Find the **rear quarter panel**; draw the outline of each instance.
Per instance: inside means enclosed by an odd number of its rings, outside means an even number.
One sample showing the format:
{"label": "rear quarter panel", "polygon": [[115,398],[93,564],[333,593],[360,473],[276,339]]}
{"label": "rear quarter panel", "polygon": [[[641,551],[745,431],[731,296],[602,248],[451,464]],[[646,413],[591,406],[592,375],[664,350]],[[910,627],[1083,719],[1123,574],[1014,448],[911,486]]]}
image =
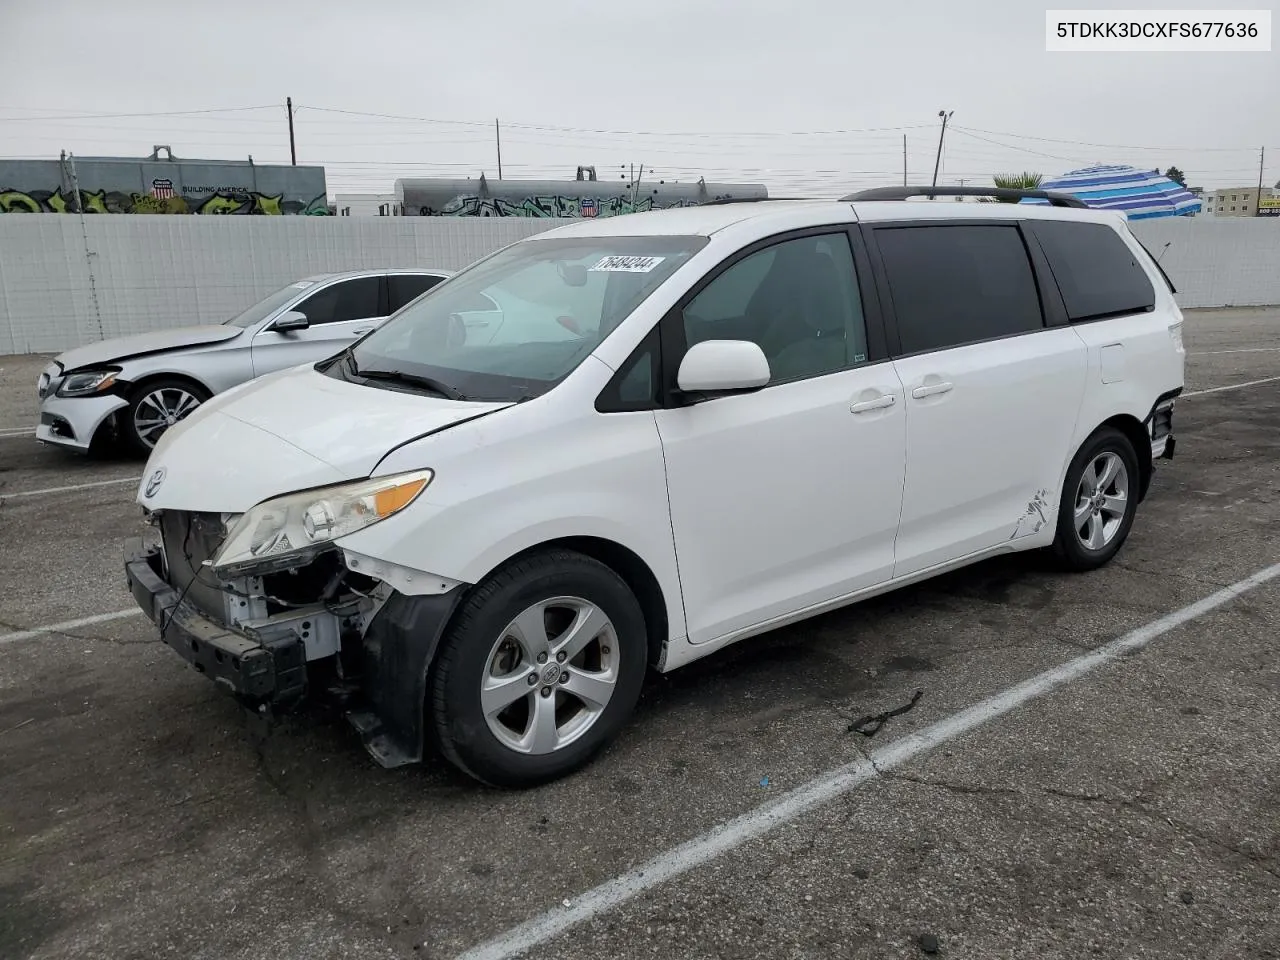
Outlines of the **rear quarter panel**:
{"label": "rear quarter panel", "polygon": [[1183,316],[1168,286],[1149,256],[1122,222],[1113,225],[1143,267],[1155,291],[1155,308],[1150,312],[1075,324],[1073,328],[1088,348],[1088,384],[1072,453],[1103,421],[1120,414],[1128,414],[1143,422],[1160,396],[1183,389],[1185,380],[1185,350],[1176,346],[1170,328],[1183,323]]}

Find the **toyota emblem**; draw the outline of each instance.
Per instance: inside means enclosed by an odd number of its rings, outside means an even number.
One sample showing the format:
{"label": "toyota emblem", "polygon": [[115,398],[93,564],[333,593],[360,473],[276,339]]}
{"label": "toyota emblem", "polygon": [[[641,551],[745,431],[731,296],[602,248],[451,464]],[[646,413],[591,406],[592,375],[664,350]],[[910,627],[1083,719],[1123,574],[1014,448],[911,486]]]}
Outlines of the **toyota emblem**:
{"label": "toyota emblem", "polygon": [[148,498],[152,497],[157,492],[166,476],[166,468],[160,467],[153,472],[147,481],[144,492],[144,496]]}

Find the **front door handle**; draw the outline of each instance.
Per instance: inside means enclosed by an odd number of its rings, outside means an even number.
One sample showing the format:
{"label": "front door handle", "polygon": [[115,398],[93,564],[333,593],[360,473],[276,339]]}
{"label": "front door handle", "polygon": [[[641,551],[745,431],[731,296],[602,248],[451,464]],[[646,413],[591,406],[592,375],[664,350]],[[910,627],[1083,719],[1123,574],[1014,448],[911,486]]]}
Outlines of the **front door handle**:
{"label": "front door handle", "polygon": [[940,382],[917,387],[912,390],[912,398],[921,399],[929,396],[941,394],[948,392],[954,388],[952,382]]}
{"label": "front door handle", "polygon": [[894,405],[896,401],[895,395],[891,394],[887,394],[871,400],[853,403],[850,407],[850,411],[856,414],[886,408]]}
{"label": "front door handle", "polygon": [[363,335],[371,331],[374,328],[371,326],[356,329],[352,331],[354,335],[359,336]]}

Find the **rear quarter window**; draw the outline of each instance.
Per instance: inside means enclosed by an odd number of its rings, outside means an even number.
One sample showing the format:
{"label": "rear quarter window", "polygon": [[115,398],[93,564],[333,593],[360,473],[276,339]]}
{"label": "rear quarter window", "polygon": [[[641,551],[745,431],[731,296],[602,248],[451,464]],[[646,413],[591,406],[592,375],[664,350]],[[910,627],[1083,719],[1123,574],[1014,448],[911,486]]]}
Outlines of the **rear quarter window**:
{"label": "rear quarter window", "polygon": [[1049,262],[1054,278],[1063,298],[1069,320],[1076,322],[1153,310],[1155,303],[1155,290],[1136,253],[1123,240],[1114,229],[1105,224],[1071,221],[1042,220],[1031,222],[1030,226]]}

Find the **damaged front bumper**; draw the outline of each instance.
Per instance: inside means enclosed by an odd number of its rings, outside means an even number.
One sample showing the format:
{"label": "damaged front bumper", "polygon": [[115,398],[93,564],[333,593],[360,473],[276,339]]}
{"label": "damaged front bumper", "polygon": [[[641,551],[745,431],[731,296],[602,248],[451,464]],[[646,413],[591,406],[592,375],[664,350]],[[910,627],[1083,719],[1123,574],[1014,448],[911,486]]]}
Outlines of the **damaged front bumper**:
{"label": "damaged front bumper", "polygon": [[[324,695],[340,702],[370,755],[384,768],[419,762],[424,754],[427,675],[436,647],[467,585],[436,594],[406,596],[386,583],[374,583],[371,590],[282,610],[265,609],[270,591],[255,577],[214,588],[212,572],[186,554],[202,536],[183,536],[170,563],[162,546],[148,546],[138,537],[125,543],[124,570],[130,591],[145,614],[159,629],[161,639],[190,665],[255,713],[270,716]],[[225,615],[209,615],[225,598]]]}
{"label": "damaged front bumper", "polygon": [[306,695],[306,649],[304,639],[292,631],[280,631],[275,636],[255,637],[224,627],[200,612],[164,579],[164,561],[160,547],[145,547],[139,537],[125,543],[125,571],[129,589],[144,613],[160,629],[160,637],[196,670],[252,708],[293,706]]}

